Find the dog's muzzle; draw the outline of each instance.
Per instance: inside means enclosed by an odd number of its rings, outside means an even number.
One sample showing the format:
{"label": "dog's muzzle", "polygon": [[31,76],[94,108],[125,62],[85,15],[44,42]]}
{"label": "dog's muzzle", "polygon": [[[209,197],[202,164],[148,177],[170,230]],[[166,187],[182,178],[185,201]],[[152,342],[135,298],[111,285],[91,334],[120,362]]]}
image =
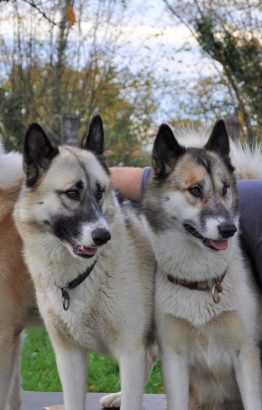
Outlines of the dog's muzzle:
{"label": "dog's muzzle", "polygon": [[233,237],[237,230],[236,224],[224,222],[219,225],[218,224],[218,229],[220,234],[222,237],[223,238],[228,238]]}
{"label": "dog's muzzle", "polygon": [[95,228],[91,233],[92,240],[94,244],[93,246],[88,246],[77,244],[73,244],[73,250],[76,255],[85,258],[90,258],[94,256],[97,252],[97,247],[101,246],[107,243],[111,238],[110,232],[106,229],[102,228]]}
{"label": "dog's muzzle", "polygon": [[228,242],[227,238],[229,238],[233,236],[237,230],[236,226],[234,224],[228,223],[221,223],[218,227],[219,232],[223,239],[224,240],[215,240],[209,239],[200,234],[193,226],[188,223],[183,224],[183,225],[186,231],[196,238],[202,241],[203,244],[207,247],[213,250],[218,251],[225,250],[228,246]]}

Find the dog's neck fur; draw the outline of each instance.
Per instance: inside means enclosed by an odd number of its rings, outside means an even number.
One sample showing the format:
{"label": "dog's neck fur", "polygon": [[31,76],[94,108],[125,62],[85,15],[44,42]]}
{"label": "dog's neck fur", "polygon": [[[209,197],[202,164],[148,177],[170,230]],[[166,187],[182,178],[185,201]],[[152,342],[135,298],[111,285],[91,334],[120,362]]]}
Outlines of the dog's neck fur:
{"label": "dog's neck fur", "polygon": [[151,230],[152,245],[155,253],[160,274],[167,276],[167,275],[171,275],[176,278],[191,281],[203,281],[220,277],[228,267],[230,263],[234,248],[236,244],[236,238],[231,238],[229,245],[227,250],[218,252],[210,250],[206,248],[201,247],[205,245],[194,243],[193,241],[189,241],[187,234],[181,232],[177,229],[173,228],[156,234]]}
{"label": "dog's neck fur", "polygon": [[[237,237],[230,240],[228,249],[224,251],[218,252],[202,248],[198,244],[190,242],[181,232],[173,230],[160,233],[152,233],[152,246],[156,255],[157,263],[157,271],[156,276],[159,304],[166,304],[167,311],[173,312],[174,315],[191,323],[195,326],[203,326],[221,314],[226,310],[232,311],[237,308],[237,298],[233,297],[230,289],[230,285],[235,287],[240,277],[243,278],[243,272],[241,268],[241,257],[237,249]],[[185,287],[173,284],[168,279],[168,274],[176,278],[194,282],[209,280],[221,277],[226,270],[226,274],[222,284],[223,289],[219,303],[215,303],[212,294],[212,288],[204,292],[189,289]]]}

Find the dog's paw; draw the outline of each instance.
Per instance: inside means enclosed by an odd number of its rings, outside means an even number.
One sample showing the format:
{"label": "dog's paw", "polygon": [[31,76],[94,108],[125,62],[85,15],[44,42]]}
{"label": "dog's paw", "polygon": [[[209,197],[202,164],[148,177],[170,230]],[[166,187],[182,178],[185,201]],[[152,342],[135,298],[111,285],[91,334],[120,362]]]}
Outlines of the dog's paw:
{"label": "dog's paw", "polygon": [[99,401],[100,405],[104,407],[105,408],[120,408],[121,402],[121,392],[117,392],[119,393],[114,393],[103,396]]}

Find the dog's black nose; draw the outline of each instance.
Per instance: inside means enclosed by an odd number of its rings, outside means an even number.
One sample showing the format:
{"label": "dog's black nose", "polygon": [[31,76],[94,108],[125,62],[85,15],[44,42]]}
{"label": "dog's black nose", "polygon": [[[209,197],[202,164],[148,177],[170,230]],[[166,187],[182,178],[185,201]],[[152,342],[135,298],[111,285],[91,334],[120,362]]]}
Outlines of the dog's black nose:
{"label": "dog's black nose", "polygon": [[223,238],[229,238],[233,236],[237,230],[237,227],[234,225],[236,224],[230,223],[225,222],[218,225],[219,234],[220,233]]}
{"label": "dog's black nose", "polygon": [[110,232],[106,229],[100,228],[98,228],[93,231],[92,231],[91,235],[94,242],[97,246],[103,245],[104,244],[110,240],[111,238]]}

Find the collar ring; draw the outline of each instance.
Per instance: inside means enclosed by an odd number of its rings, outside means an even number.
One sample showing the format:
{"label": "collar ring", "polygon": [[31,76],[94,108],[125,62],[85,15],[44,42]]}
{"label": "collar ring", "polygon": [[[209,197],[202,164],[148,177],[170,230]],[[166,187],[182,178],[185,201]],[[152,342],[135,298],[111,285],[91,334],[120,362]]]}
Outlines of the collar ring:
{"label": "collar ring", "polygon": [[220,283],[216,281],[213,286],[211,292],[212,297],[213,301],[217,304],[220,302],[222,295],[223,287],[222,289],[221,283]]}

